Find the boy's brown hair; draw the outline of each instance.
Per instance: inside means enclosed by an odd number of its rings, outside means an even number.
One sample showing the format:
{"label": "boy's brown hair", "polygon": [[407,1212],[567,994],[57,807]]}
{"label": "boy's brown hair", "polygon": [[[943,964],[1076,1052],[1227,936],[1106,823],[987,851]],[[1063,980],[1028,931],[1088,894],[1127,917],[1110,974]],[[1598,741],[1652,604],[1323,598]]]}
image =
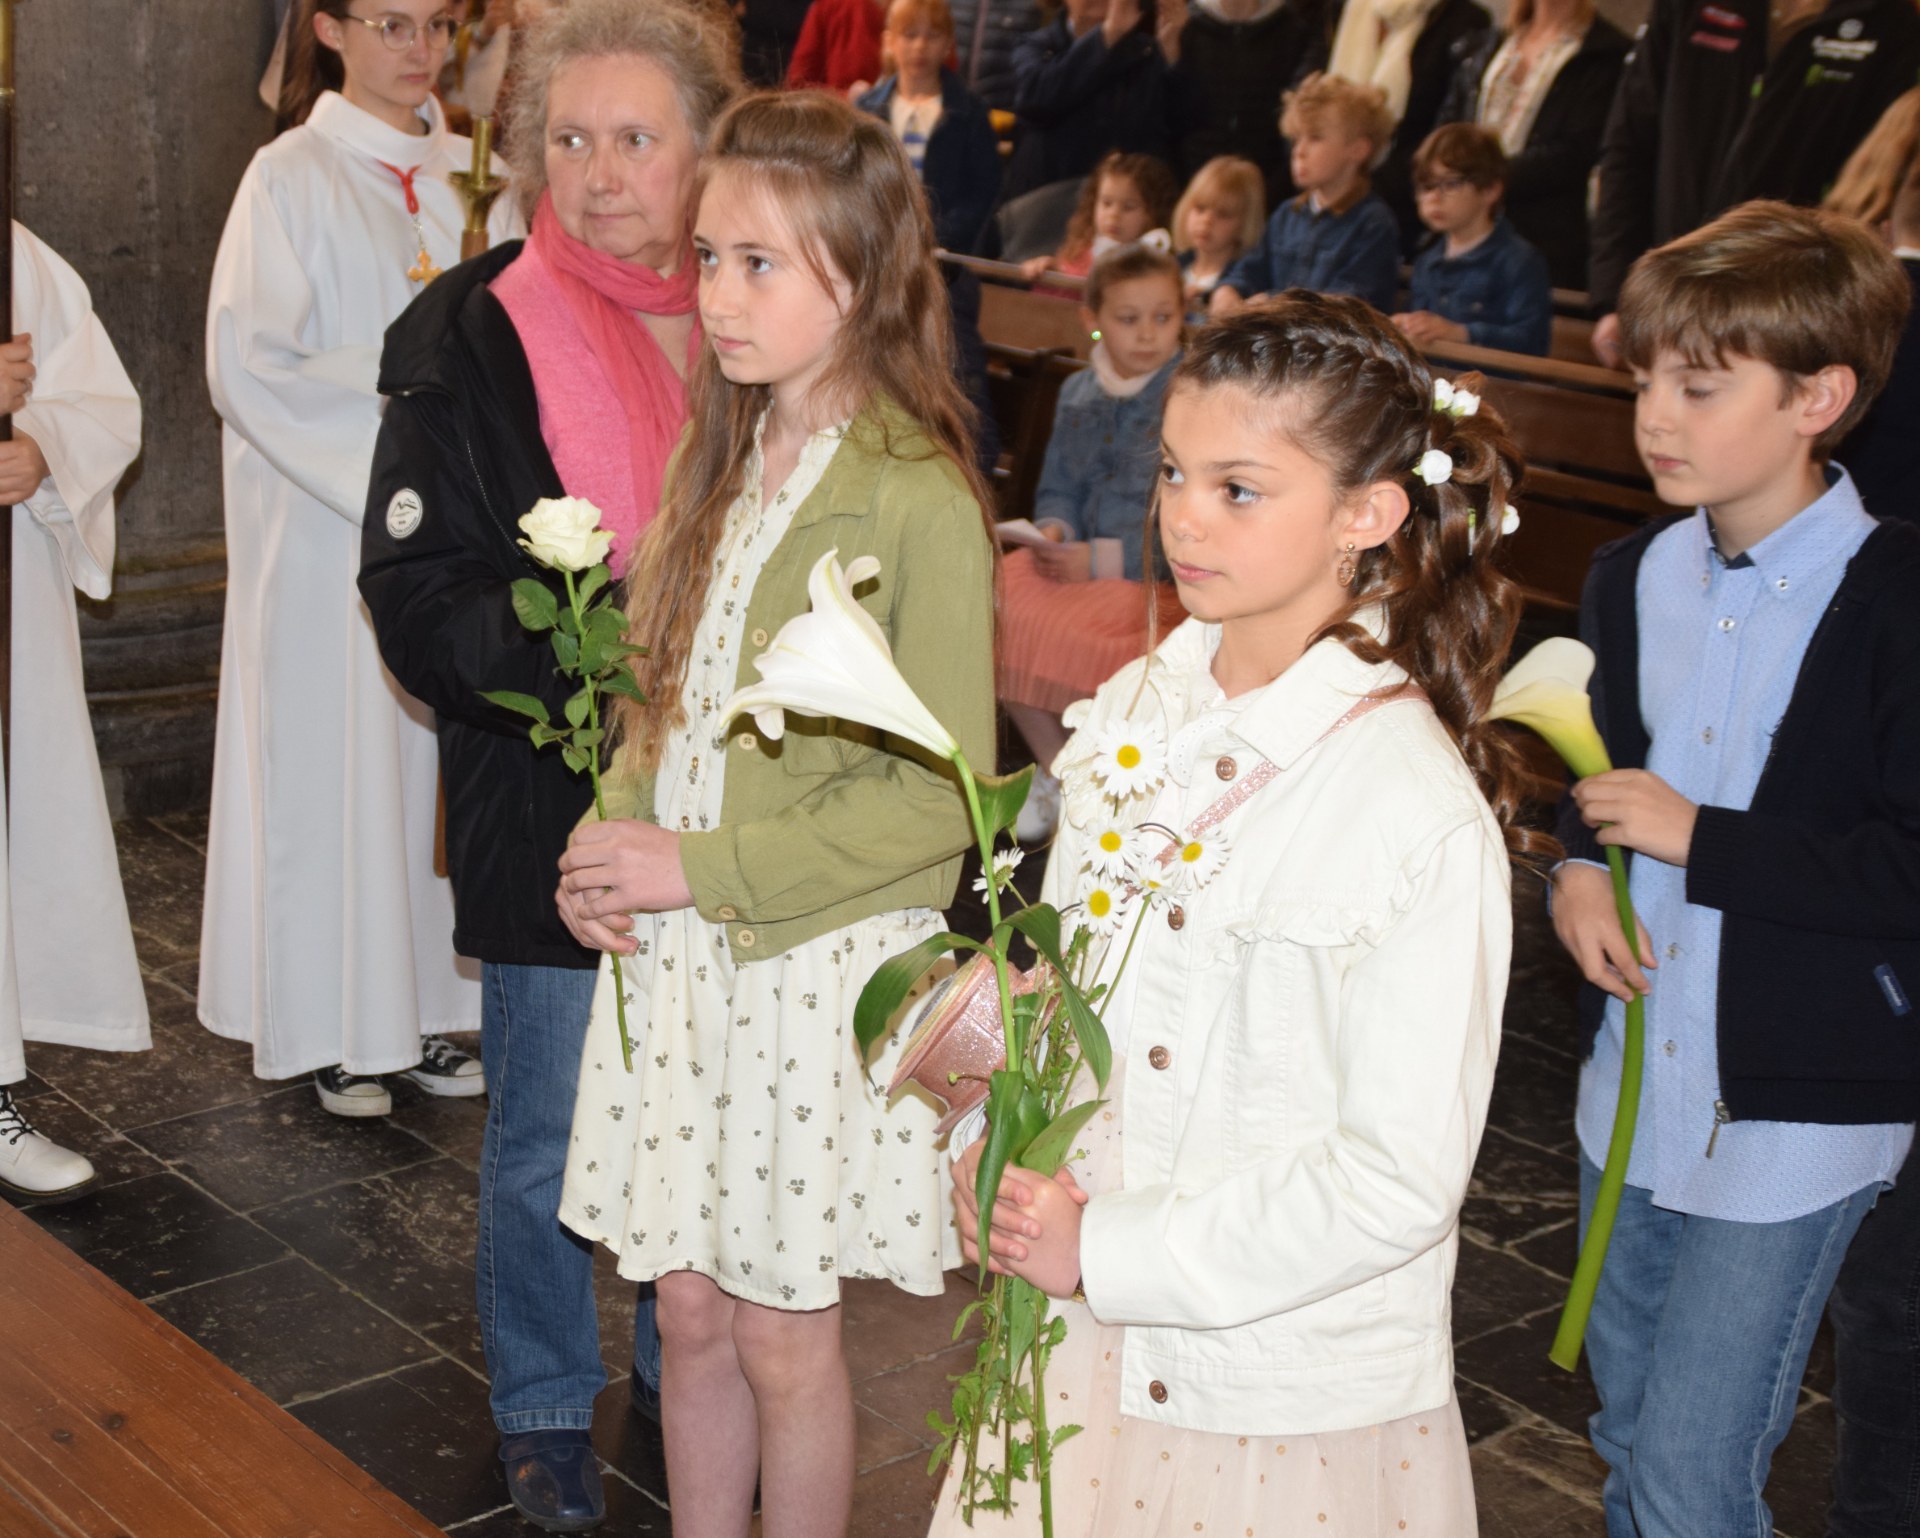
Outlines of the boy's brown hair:
{"label": "boy's brown hair", "polygon": [[1294,139],[1317,121],[1337,120],[1350,136],[1367,140],[1373,146],[1375,160],[1391,144],[1395,126],[1383,89],[1359,85],[1341,77],[1317,71],[1307,76],[1299,87],[1284,94],[1279,125],[1283,137]]}
{"label": "boy's brown hair", "polygon": [[1786,399],[1802,381],[1833,365],[1851,367],[1858,385],[1848,409],[1813,443],[1814,458],[1823,462],[1865,414],[1886,382],[1911,301],[1910,285],[1899,263],[1866,226],[1844,215],[1764,200],[1743,204],[1705,226],[1639,258],[1623,286],[1619,309],[1623,355],[1634,368],[1650,368],[1661,352],[1677,353],[1695,367],[1724,367],[1730,358],[1754,358],[1780,372]]}
{"label": "boy's brown hair", "polygon": [[887,31],[903,28],[915,20],[925,20],[935,33],[952,39],[957,31],[948,0],[892,0],[886,9],[884,25]]}
{"label": "boy's brown hair", "polygon": [[1421,143],[1412,158],[1411,170],[1416,189],[1421,183],[1439,179],[1442,173],[1457,175],[1481,191],[1505,183],[1508,175],[1508,159],[1497,137],[1486,129],[1470,123],[1454,122],[1439,127]]}

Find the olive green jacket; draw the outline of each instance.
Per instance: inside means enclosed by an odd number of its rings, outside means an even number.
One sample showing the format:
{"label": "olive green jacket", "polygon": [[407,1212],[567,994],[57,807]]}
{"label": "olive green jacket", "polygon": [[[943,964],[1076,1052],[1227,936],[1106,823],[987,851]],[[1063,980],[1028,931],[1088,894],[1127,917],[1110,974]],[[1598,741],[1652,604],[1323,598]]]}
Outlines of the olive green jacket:
{"label": "olive green jacket", "polygon": [[[736,963],[758,961],[867,917],[907,908],[945,908],[954,898],[963,852],[974,843],[965,803],[952,766],[916,747],[852,722],[808,718],[789,711],[782,741],[761,739],[748,716],[730,723],[720,826],[682,831],[680,858],[700,916],[725,926]],[[898,669],[929,709],[955,734],[976,771],[990,772],[994,761],[993,581],[991,545],[979,507],[962,474],[900,409],[884,401],[861,415],[761,571],[748,602],[736,688],[760,679],[752,661],[785,622],[808,609],[807,577],[821,556],[834,549],[843,567],[865,554],[880,561],[879,577],[862,585],[860,600],[888,638]],[[607,783],[608,816],[654,819],[655,774],[615,773]]]}

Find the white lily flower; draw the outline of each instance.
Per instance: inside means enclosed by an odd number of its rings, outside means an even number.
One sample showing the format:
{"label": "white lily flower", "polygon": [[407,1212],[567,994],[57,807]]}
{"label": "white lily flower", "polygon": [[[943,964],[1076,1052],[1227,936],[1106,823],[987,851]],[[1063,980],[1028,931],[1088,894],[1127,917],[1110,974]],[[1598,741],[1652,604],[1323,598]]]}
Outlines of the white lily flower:
{"label": "white lily flower", "polygon": [[1611,768],[1610,757],[1594,723],[1587,688],[1595,663],[1594,653],[1584,643],[1568,637],[1553,637],[1540,643],[1511,668],[1497,687],[1486,719],[1512,719],[1539,733],[1555,750],[1579,779]]}
{"label": "white lily flower", "polygon": [[581,497],[541,498],[517,523],[528,537],[517,541],[533,559],[553,569],[585,572],[605,561],[614,535],[600,526],[602,514],[595,504]]}
{"label": "white lily flower", "polygon": [[1196,892],[1216,876],[1223,867],[1231,851],[1231,838],[1223,828],[1215,828],[1200,837],[1182,840],[1173,850],[1172,858],[1163,865],[1156,861],[1170,890],[1183,894]]}
{"label": "white lily flower", "polygon": [[[1014,848],[996,852],[993,863],[993,876],[995,889],[1004,889],[1014,872],[1024,860],[1024,851]],[[975,878],[972,884],[974,890],[984,895],[988,889],[988,878],[984,874]]]}
{"label": "white lily flower", "polygon": [[1412,473],[1432,488],[1450,482],[1454,466],[1452,458],[1442,449],[1429,449],[1421,456]]}
{"label": "white lily flower", "polygon": [[763,680],[738,690],[721,708],[724,720],[749,712],[764,736],[777,741],[784,733],[784,711],[856,721],[915,743],[950,761],[960,752],[960,744],[921,701],[897,669],[884,632],[853,596],[853,587],[879,573],[879,562],[871,556],[860,557],[843,571],[834,549],[821,557],[808,578],[811,611],[789,619],[754,662]]}
{"label": "white lily flower", "polygon": [[1099,780],[1106,795],[1118,804],[1154,791],[1168,772],[1164,734],[1156,723],[1122,721],[1107,726],[1094,741],[1093,776]]}

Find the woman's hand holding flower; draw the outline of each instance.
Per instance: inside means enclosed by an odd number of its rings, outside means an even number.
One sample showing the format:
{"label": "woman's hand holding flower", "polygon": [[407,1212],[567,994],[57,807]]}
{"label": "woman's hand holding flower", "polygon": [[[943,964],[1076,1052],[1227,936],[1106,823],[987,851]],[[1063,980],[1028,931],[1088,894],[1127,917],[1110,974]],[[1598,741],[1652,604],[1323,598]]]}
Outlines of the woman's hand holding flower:
{"label": "woman's hand holding flower", "polygon": [[[1090,1198],[1064,1166],[1051,1178],[1009,1163],[1004,1174],[989,1228],[990,1272],[1019,1276],[1050,1296],[1068,1297],[1079,1284],[1081,1273],[1079,1254],[1080,1210]],[[967,1264],[978,1267],[980,1221],[975,1189],[978,1164],[985,1139],[975,1142],[953,1164],[951,1175],[957,1192],[957,1223]]]}
{"label": "woman's hand holding flower", "polygon": [[1666,864],[1685,867],[1699,807],[1678,793],[1660,777],[1644,770],[1612,770],[1590,776],[1575,783],[1572,793],[1584,821],[1598,830],[1597,842],[1629,848]]}

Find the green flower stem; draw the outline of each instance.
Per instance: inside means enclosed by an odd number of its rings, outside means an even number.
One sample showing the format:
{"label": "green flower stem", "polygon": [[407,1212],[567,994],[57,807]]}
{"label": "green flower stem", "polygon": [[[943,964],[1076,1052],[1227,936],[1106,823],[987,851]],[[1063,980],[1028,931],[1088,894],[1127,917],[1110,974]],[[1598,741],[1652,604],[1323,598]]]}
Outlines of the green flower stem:
{"label": "green flower stem", "polygon": [[[633,1050],[627,1024],[623,975],[619,954],[609,952],[615,985],[617,1025],[625,1070],[631,1075]],[[607,817],[600,770],[600,746],[597,740],[588,752],[588,767],[597,817],[604,822]],[[562,575],[578,633],[584,637],[586,628],[574,572],[563,568]],[[597,731],[599,727],[598,691],[597,680],[587,676],[583,668],[580,678],[587,697],[589,730]]]}
{"label": "green flower stem", "polygon": [[1047,1316],[1049,1311],[1043,1296],[1038,1304],[1040,1317],[1030,1358],[1033,1381],[1033,1410],[1035,1458],[1034,1470],[1040,1489],[1041,1523],[1043,1538],[1054,1538],[1050,1435],[1045,1396],[1044,1363],[1047,1350]]}
{"label": "green flower stem", "polygon": [[[1622,1193],[1635,1134],[1642,1085],[1645,1044],[1645,997],[1637,994],[1626,1006],[1622,1076],[1607,1157],[1592,1214],[1549,1358],[1568,1372],[1576,1368]],[[1618,846],[1607,846],[1606,851],[1618,914],[1630,950],[1637,954],[1637,927],[1630,897],[1624,859]]]}

